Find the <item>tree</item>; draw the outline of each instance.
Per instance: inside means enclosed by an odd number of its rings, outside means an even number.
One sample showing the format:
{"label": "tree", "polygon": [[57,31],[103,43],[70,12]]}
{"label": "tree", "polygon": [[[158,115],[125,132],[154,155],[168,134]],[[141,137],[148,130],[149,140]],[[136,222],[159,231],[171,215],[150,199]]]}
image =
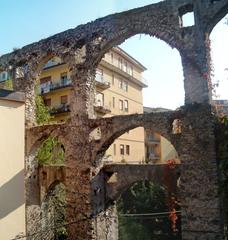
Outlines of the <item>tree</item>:
{"label": "tree", "polygon": [[48,124],[50,122],[51,118],[49,111],[49,108],[46,106],[45,105],[43,99],[40,95],[36,94],[35,99],[35,107],[36,121],[38,125]]}
{"label": "tree", "polygon": [[7,79],[4,83],[4,89],[9,90],[13,90],[13,83],[12,79]]}
{"label": "tree", "polygon": [[[178,226],[179,232],[173,233],[171,223],[169,219],[169,214],[165,215],[147,216],[148,215],[141,216],[141,214],[168,212],[169,210],[166,200],[166,190],[162,186],[154,184],[148,181],[143,181],[135,184],[128,190],[122,194],[117,206],[119,215],[119,240],[133,240],[131,239],[139,240],[152,240],[150,239],[159,240],[163,240],[180,239],[180,221],[178,222]],[[133,217],[124,217],[124,214],[137,214]],[[140,216],[136,215],[140,213]]]}

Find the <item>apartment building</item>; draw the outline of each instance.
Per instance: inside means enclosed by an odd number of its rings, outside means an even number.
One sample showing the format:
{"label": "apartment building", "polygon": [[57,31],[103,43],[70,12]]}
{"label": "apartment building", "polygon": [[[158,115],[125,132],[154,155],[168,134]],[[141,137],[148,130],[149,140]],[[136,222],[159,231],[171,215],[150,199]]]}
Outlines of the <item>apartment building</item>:
{"label": "apartment building", "polygon": [[[94,102],[94,107],[97,117],[107,117],[119,115],[138,113],[143,113],[142,90],[146,85],[142,77],[142,72],[146,70],[144,66],[119,47],[115,47],[104,56],[99,65],[96,71],[96,96]],[[50,112],[53,117],[53,121],[60,122],[65,121],[69,116],[70,110],[69,105],[71,93],[70,92],[72,88],[69,69],[59,58],[55,57],[46,63],[40,76],[40,94],[43,96],[45,104],[50,107]],[[119,137],[109,148],[104,159],[107,161],[139,163],[145,161],[144,132],[144,128],[137,128],[126,133]]]}
{"label": "apartment building", "polygon": [[1,130],[0,141],[0,152],[1,156],[0,167],[0,240],[6,240],[13,239],[17,236],[25,234],[25,208],[24,185],[24,154],[25,124],[25,113],[24,94],[7,90],[0,89],[0,126]]}
{"label": "apartment building", "polygon": [[[175,163],[180,163],[180,160],[178,154],[175,149],[173,145],[165,138],[159,133],[146,130],[145,131],[145,158],[147,163],[154,164],[164,164],[169,160],[174,160]],[[169,111],[169,109],[161,108],[154,108],[144,107],[144,113],[161,112]]]}
{"label": "apartment building", "polygon": [[217,112],[219,116],[223,117],[224,116],[228,116],[228,100],[213,100],[212,104],[214,105]]}

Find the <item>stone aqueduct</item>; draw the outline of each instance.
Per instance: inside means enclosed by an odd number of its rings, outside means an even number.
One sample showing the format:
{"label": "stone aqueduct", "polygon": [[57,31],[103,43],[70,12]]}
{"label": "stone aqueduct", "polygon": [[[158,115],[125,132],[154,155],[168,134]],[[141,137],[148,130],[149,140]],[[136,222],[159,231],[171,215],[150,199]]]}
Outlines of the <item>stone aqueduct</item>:
{"label": "stone aqueduct", "polygon": [[[181,169],[181,181],[180,185],[182,208],[182,239],[187,240],[193,239],[208,240],[223,239],[220,212],[220,203],[218,195],[218,175],[217,171],[214,132],[215,120],[211,111],[210,52],[208,37],[212,29],[228,13],[228,0],[167,0],[158,3],[120,13],[107,16],[47,38],[0,57],[0,69],[14,71],[14,89],[24,91],[26,96],[26,124],[27,128],[26,139],[26,182],[27,234],[32,236],[34,232],[39,231],[40,199],[37,166],[35,159],[36,150],[42,140],[49,136],[57,136],[65,147],[66,166],[63,172],[59,168],[60,179],[64,174],[64,182],[66,186],[67,218],[71,223],[67,225],[69,235],[69,239],[83,240],[88,239],[116,239],[113,220],[108,218],[108,213],[113,208],[106,205],[106,197],[104,192],[105,184],[103,174],[103,166],[100,160],[108,146],[119,136],[130,129],[140,126],[159,132],[172,142],[178,152],[182,162]],[[124,41],[128,38],[141,32],[160,39],[179,51],[182,61],[184,75],[185,105],[178,112],[154,113],[143,115],[134,115],[122,116],[100,119],[95,118],[93,106],[95,90],[94,83],[95,70],[102,57],[108,50]],[[36,126],[34,109],[35,89],[35,84],[45,62],[54,56],[58,56],[70,67],[73,84],[71,110],[71,117],[66,123],[41,126]],[[180,20],[184,14],[193,11],[196,25],[189,27],[181,27]],[[172,120],[181,119],[183,125],[181,134],[173,135],[171,129]],[[90,138],[90,133],[99,126],[101,130],[101,136],[99,140]],[[121,190],[121,184],[115,188]],[[102,190],[95,194],[97,188]]]}

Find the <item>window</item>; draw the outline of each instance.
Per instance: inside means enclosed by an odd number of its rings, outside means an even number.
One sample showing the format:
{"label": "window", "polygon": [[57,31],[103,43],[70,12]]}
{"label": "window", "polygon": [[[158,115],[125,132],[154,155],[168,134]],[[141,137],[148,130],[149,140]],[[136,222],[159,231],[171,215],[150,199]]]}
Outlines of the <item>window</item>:
{"label": "window", "polygon": [[115,107],[115,97],[113,97],[113,104],[112,105],[114,109]]}
{"label": "window", "polygon": [[119,84],[118,85],[121,90],[123,87],[123,80],[119,79]]}
{"label": "window", "polygon": [[182,24],[181,22],[182,27],[194,26],[195,25],[194,14],[193,12],[189,12],[182,16]]}
{"label": "window", "polygon": [[51,106],[51,98],[47,99],[44,99],[44,104],[49,107]]}
{"label": "window", "polygon": [[130,155],[130,145],[126,145],[126,155]]}
{"label": "window", "polygon": [[40,88],[41,94],[46,93],[50,91],[50,88],[52,88],[51,77],[52,76],[47,76],[49,77],[41,78],[40,81]]}
{"label": "window", "polygon": [[131,65],[129,69],[129,73],[132,77],[133,75],[133,66]]}
{"label": "window", "polygon": [[104,94],[99,92],[97,92],[96,95],[96,106],[103,106],[104,104]]}
{"label": "window", "polygon": [[2,72],[1,77],[1,81],[3,81],[7,80],[7,72]]}
{"label": "window", "polygon": [[63,85],[63,86],[67,84],[67,72],[63,72],[65,73],[61,73],[60,78],[61,76],[61,85]]}
{"label": "window", "polygon": [[128,82],[127,81],[123,81],[122,84],[122,89],[127,92],[128,90]]}
{"label": "window", "polygon": [[67,95],[63,95],[65,96],[61,96],[61,104],[67,104]]}
{"label": "window", "polygon": [[120,146],[120,154],[123,155],[124,155],[124,145],[122,143]]}
{"label": "window", "polygon": [[180,27],[185,27],[194,26],[195,24],[194,13],[194,9],[193,4],[187,4],[182,6],[178,9],[179,13],[179,23]]}
{"label": "window", "polygon": [[149,159],[151,160],[157,157],[155,151],[155,149],[150,147],[148,149],[148,153],[147,154]]}
{"label": "window", "polygon": [[111,63],[113,63],[114,59],[113,53],[111,53]]}
{"label": "window", "polygon": [[125,60],[123,66],[123,71],[127,72],[127,62]]}
{"label": "window", "polygon": [[129,108],[128,110],[128,100],[124,100],[124,111],[127,112],[128,112]]}
{"label": "window", "polygon": [[119,110],[123,111],[123,100],[119,100]]}
{"label": "window", "polygon": [[120,58],[118,58],[118,67],[121,69],[123,69],[123,60]]}
{"label": "window", "polygon": [[127,92],[128,90],[128,82],[121,79],[119,79],[118,86],[119,88]]}
{"label": "window", "polygon": [[112,84],[113,86],[115,82],[115,78],[113,73],[112,75]]}
{"label": "window", "polygon": [[61,80],[67,79],[67,72],[63,72],[65,73],[61,73]]}
{"label": "window", "polygon": [[96,81],[101,82],[103,81],[103,70],[98,68],[97,70],[96,68],[96,76],[95,77]]}
{"label": "window", "polygon": [[116,155],[116,144],[114,144],[113,147],[114,155]]}

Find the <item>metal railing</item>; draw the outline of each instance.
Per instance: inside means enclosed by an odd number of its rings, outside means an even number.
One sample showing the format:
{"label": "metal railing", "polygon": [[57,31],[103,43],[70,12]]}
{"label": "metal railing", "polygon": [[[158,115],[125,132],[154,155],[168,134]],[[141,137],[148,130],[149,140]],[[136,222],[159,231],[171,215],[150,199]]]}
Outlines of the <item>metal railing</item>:
{"label": "metal railing", "polygon": [[50,109],[49,113],[52,115],[58,114],[66,112],[70,112],[70,108],[69,104],[61,104],[57,107],[52,107],[54,108]]}
{"label": "metal railing", "polygon": [[71,79],[66,79],[62,80],[62,78],[59,82],[55,83],[50,83],[50,91],[64,87],[70,86],[72,83]]}
{"label": "metal railing", "polygon": [[110,86],[110,83],[104,79],[104,76],[100,74],[96,74],[95,79],[97,83],[103,84],[107,86]]}
{"label": "metal railing", "polygon": [[71,79],[66,79],[62,80],[62,79],[60,80],[56,83],[52,83],[51,81],[47,82],[43,87],[41,83],[40,88],[40,93],[43,94],[47,93],[51,91],[53,91],[57,89],[63,88],[69,86],[71,86],[72,82]]}

